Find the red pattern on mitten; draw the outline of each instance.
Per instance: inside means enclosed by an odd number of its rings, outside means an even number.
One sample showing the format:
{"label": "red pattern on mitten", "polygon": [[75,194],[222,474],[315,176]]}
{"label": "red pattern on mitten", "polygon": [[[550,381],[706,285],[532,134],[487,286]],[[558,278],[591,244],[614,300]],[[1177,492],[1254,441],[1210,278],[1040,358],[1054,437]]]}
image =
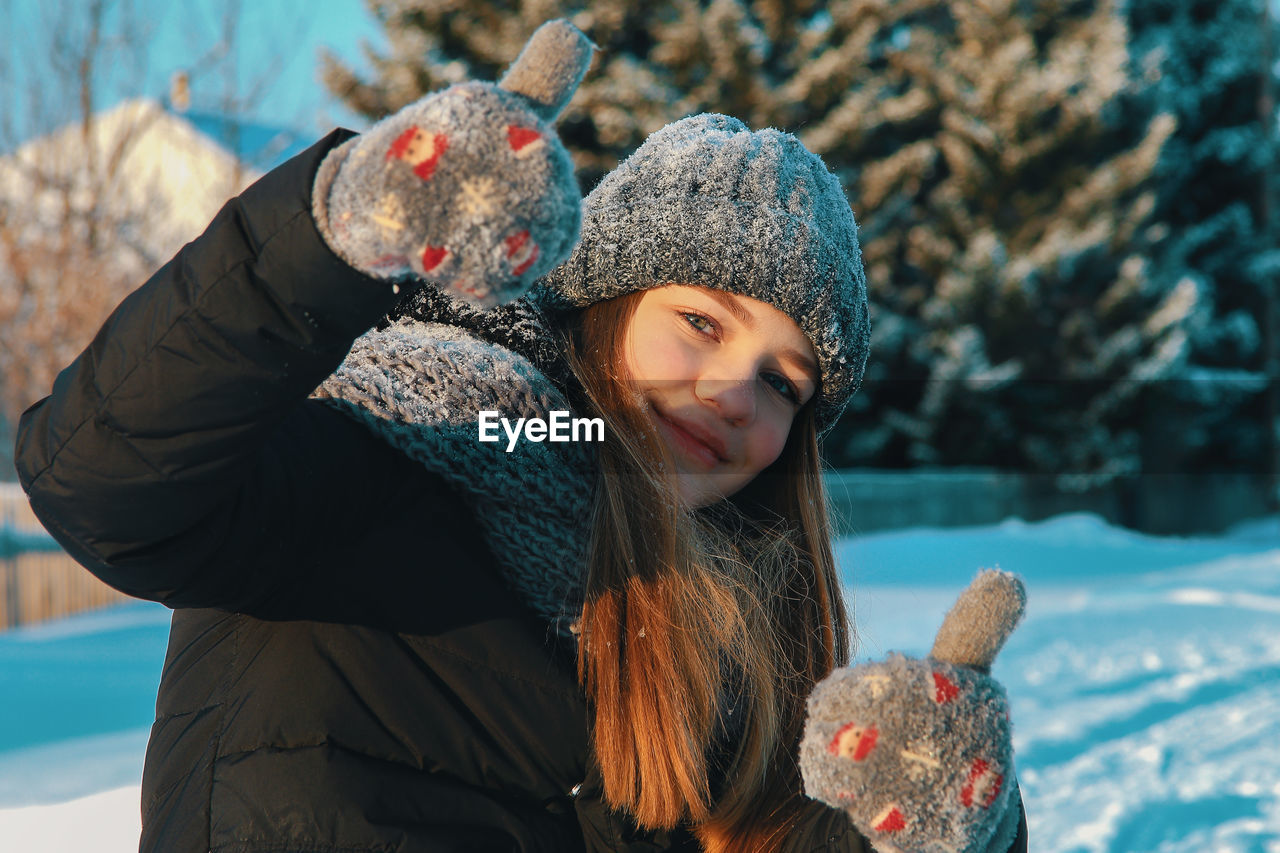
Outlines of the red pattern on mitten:
{"label": "red pattern on mitten", "polygon": [[1017,785],[1004,783],[1013,770],[1008,697],[989,672],[991,662],[1025,609],[1025,591],[1017,577],[1001,572],[982,572],[960,598],[944,622],[934,646],[966,663],[939,656],[917,660],[893,653],[884,661],[835,670],[815,687],[808,701],[808,718],[799,760],[807,794],[845,811],[876,849],[913,853],[947,850],[953,853],[981,853],[1009,843],[1007,815],[1019,808],[1009,794]]}
{"label": "red pattern on mitten", "polygon": [[401,281],[436,285],[477,306],[495,306],[523,296],[536,279],[569,255],[580,233],[581,200],[571,157],[551,127],[586,71],[592,55],[591,40],[566,20],[555,20],[540,26],[500,83],[462,82],[412,103],[331,152],[319,167],[313,187],[312,213],[325,242],[349,265],[398,288]]}
{"label": "red pattern on mitten", "polygon": [[933,671],[933,679],[935,687],[934,700],[937,704],[945,704],[955,699],[960,694],[960,687],[953,682],[940,672]]}
{"label": "red pattern on mitten", "polygon": [[976,759],[970,769],[968,779],[961,791],[961,802],[967,807],[971,807],[976,804],[985,809],[989,808],[1001,791],[1003,784],[1003,774],[995,771],[988,762],[982,759]]}
{"label": "red pattern on mitten", "polygon": [[905,817],[899,808],[895,805],[891,805],[873,819],[873,827],[876,831],[887,834],[901,831],[907,827]]}
{"label": "red pattern on mitten", "polygon": [[507,256],[513,267],[511,272],[515,276],[521,276],[537,260],[539,253],[537,244],[530,239],[530,233],[527,229],[506,237]]}
{"label": "red pattern on mitten", "polygon": [[415,174],[423,180],[430,180],[442,155],[448,147],[448,140],[445,135],[426,131],[416,126],[407,129],[394,140],[387,153],[386,159],[403,161],[411,165]]}
{"label": "red pattern on mitten", "polygon": [[875,747],[879,734],[878,730],[874,725],[863,728],[854,722],[850,722],[837,731],[828,747],[829,752],[834,755],[842,755],[855,761],[863,761]]}
{"label": "red pattern on mitten", "polygon": [[438,267],[448,255],[448,251],[446,247],[427,246],[422,253],[422,262],[424,271],[429,272]]}
{"label": "red pattern on mitten", "polygon": [[513,151],[520,155],[528,154],[540,147],[539,143],[543,141],[542,135],[536,130],[515,125],[510,125],[507,129],[508,141]]}

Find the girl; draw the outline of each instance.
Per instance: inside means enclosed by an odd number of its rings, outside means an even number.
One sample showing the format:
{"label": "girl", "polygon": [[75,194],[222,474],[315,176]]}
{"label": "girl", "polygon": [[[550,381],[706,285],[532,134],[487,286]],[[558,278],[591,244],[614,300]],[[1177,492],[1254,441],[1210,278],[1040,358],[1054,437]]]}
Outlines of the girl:
{"label": "girl", "polygon": [[[698,115],[660,130],[588,197],[577,248],[557,267],[578,234],[576,191],[549,123],[584,73],[585,40],[559,23],[536,39],[498,89],[470,84],[427,99],[358,138],[338,131],[232,200],[204,233],[126,300],[19,427],[18,469],[35,509],[53,535],[85,566],[115,587],[176,609],[143,779],[143,851],[867,850],[870,846],[844,813],[805,797],[795,755],[812,686],[848,658],[849,631],[830,548],[816,445],[859,383],[868,347],[866,293],[852,215],[834,177],[792,136]],[[556,410],[602,418],[604,441],[479,440],[483,414],[553,421]]]}

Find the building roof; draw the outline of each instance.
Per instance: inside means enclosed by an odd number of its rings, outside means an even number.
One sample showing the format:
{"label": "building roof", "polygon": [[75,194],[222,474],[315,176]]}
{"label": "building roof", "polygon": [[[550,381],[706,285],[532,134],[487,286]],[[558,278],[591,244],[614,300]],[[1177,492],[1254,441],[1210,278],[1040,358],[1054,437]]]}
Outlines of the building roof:
{"label": "building roof", "polygon": [[302,151],[315,140],[295,130],[241,119],[211,112],[186,111],[175,114],[189,122],[198,130],[235,156],[243,163],[263,172],[267,171]]}
{"label": "building roof", "polygon": [[78,122],[27,142],[0,160],[0,202],[5,202],[10,223],[19,218],[29,227],[55,226],[66,218],[69,198],[74,209],[90,210],[117,223],[122,242],[157,264],[200,233],[224,202],[273,166],[301,150],[308,143],[299,132],[258,123],[237,121],[211,113],[179,113],[152,99],[127,100],[95,115],[87,138]]}

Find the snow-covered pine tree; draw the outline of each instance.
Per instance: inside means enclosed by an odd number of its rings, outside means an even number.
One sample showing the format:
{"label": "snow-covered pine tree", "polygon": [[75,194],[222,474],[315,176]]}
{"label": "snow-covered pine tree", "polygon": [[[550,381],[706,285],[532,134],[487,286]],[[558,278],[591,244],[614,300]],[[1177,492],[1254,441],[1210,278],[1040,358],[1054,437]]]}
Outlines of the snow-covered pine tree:
{"label": "snow-covered pine tree", "polygon": [[584,192],[652,132],[681,115],[681,93],[675,80],[662,78],[649,56],[657,41],[653,28],[658,16],[675,8],[671,3],[646,4],[640,0],[616,0],[586,4],[538,0],[367,0],[368,8],[387,34],[387,52],[365,49],[375,77],[365,81],[332,54],[321,55],[321,75],[325,85],[351,109],[372,119],[380,118],[428,93],[467,79],[496,80],[541,22],[554,17],[568,17],[600,47],[590,73],[557,124],[562,140],[573,154]]}
{"label": "snow-covered pine tree", "polygon": [[1151,397],[1147,469],[1257,471],[1270,453],[1266,432],[1266,368],[1264,360],[1266,301],[1280,279],[1280,253],[1264,219],[1270,180],[1268,161],[1275,156],[1275,116],[1266,127],[1259,111],[1266,60],[1262,0],[1128,0],[1133,66],[1146,83],[1142,98],[1152,111],[1173,113],[1178,123],[1156,166],[1156,217],[1162,224],[1162,236],[1152,247],[1152,287],[1165,290],[1184,281],[1204,294],[1203,311],[1185,345],[1183,371]]}
{"label": "snow-covered pine tree", "polygon": [[868,383],[828,447],[835,464],[980,464],[1097,478],[1135,471],[1142,465],[1138,402],[1142,388],[1181,369],[1182,346],[1209,297],[1196,286],[1155,282],[1146,254],[1161,233],[1150,225],[1156,201],[1150,174],[1175,124],[1169,116],[1122,109],[1129,87],[1126,26],[1116,0],[839,0],[811,2],[720,0],[555,2],[467,0],[369,0],[388,33],[389,55],[370,54],[376,77],[366,82],[330,57],[325,64],[325,82],[349,105],[375,119],[434,88],[468,77],[493,79],[536,25],[551,16],[568,16],[599,44],[601,53],[562,121],[562,134],[576,156],[585,189],[661,124],[693,112],[711,109],[796,133],[840,175],[861,224],[876,324]]}
{"label": "snow-covered pine tree", "polygon": [[1188,288],[1153,291],[1145,258],[1154,203],[1150,173],[1175,123],[1167,116],[1136,115],[1123,108],[1131,83],[1127,70],[1127,31],[1116,2],[918,0],[832,6],[832,25],[850,34],[863,33],[867,60],[859,77],[806,136],[819,149],[841,149],[852,201],[864,224],[864,248],[878,321],[866,394],[851,413],[843,463],[985,465],[1061,475],[1064,484],[1078,487],[1141,469],[1139,402],[1144,385],[1179,368],[1173,353],[1202,297]]}

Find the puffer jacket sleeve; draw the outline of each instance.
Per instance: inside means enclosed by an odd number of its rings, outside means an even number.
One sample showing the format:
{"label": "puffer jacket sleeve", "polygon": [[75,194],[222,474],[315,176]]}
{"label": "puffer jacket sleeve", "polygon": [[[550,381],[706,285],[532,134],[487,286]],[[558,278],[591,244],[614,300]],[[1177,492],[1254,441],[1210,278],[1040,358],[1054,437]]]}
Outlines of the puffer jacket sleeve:
{"label": "puffer jacket sleeve", "polygon": [[[311,183],[324,154],[352,134],[336,131],[229,201],[201,236],[189,244],[116,309],[85,351],[57,377],[51,394],[25,412],[19,424],[15,460],[34,511],[60,545],[105,581],[126,593],[176,606],[236,606],[271,593],[271,558],[282,554],[281,537],[306,534],[295,526],[311,512],[313,526],[324,501],[334,499],[333,474],[360,470],[360,453],[382,453],[339,415],[306,397],[340,363],[354,339],[379,319],[398,299],[391,288],[350,268],[325,245],[311,217]],[[344,458],[342,441],[354,442],[356,458]]]}

